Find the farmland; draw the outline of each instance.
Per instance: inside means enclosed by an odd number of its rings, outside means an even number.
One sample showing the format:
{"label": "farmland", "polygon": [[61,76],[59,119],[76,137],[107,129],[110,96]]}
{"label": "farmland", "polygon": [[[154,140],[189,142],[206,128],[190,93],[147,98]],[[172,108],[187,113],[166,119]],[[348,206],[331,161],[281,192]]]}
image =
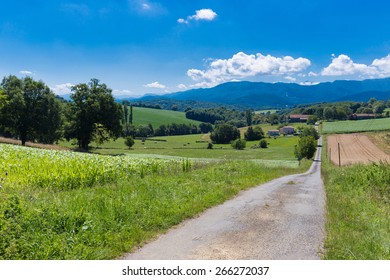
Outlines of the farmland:
{"label": "farmland", "polygon": [[0,144],[1,153],[0,180],[0,259],[111,259],[131,250],[183,220],[197,214],[207,208],[220,203],[236,194],[241,190],[284,175],[303,171],[308,165],[298,168],[273,168],[251,161],[224,161],[216,163],[194,162],[189,160],[145,158],[124,156],[108,156],[36,149],[11,145]]}
{"label": "farmland", "polygon": [[380,119],[374,119],[354,121],[348,121],[326,122],[324,123],[322,132],[325,134],[344,133],[360,132],[373,131],[377,131],[390,130],[390,118],[384,118]]}

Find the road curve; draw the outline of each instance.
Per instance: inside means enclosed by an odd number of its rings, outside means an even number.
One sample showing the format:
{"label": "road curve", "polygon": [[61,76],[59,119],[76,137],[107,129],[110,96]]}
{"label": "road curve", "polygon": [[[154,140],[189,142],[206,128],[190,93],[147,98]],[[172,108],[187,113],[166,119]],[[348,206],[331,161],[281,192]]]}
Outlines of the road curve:
{"label": "road curve", "polygon": [[166,259],[170,260],[187,259],[205,260],[210,259],[239,259],[300,260],[319,259],[324,238],[325,216],[325,198],[322,180],[320,174],[320,159],[322,142],[320,137],[315,159],[309,171],[303,174],[291,175],[280,178],[242,192],[235,198],[206,211],[198,217],[186,221],[133,253],[126,254],[123,259],[137,260],[144,259]]}

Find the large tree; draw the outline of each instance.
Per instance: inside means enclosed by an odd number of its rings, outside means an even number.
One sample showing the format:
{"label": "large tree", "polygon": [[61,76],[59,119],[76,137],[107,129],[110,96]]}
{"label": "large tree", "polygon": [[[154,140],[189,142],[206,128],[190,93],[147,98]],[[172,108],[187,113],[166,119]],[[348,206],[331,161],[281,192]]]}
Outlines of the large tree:
{"label": "large tree", "polygon": [[20,139],[24,146],[27,140],[37,141],[45,143],[52,143],[60,138],[59,130],[61,125],[61,107],[60,103],[56,98],[53,92],[41,81],[35,81],[30,77],[20,78],[11,75],[4,78],[1,85],[3,93],[1,98],[0,113],[1,117],[0,119],[3,130]]}
{"label": "large tree", "polygon": [[83,83],[73,86],[71,98],[74,101],[69,103],[69,107],[67,113],[68,122],[65,129],[65,135],[66,139],[77,139],[79,148],[88,150],[90,142],[93,140],[94,132],[96,125],[103,127],[109,134],[114,139],[119,137],[122,130],[120,122],[123,116],[122,107],[119,103],[116,103],[112,94],[112,90],[107,87],[105,83],[101,83],[96,79],[92,79],[88,84]]}
{"label": "large tree", "polygon": [[240,138],[240,131],[235,126],[228,124],[219,124],[221,125],[217,125],[215,130],[211,133],[210,137],[213,142],[213,143],[222,144],[226,144],[231,142],[232,141]]}

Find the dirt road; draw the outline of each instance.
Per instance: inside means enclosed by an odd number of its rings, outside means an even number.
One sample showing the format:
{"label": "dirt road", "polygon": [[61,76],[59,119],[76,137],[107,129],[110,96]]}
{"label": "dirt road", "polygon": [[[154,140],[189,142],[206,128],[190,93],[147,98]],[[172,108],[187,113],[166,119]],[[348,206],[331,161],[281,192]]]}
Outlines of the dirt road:
{"label": "dirt road", "polygon": [[334,164],[339,164],[338,149],[338,143],[340,143],[340,161],[341,165],[348,165],[356,163],[368,163],[373,162],[386,161],[390,162],[390,155],[388,155],[377,147],[376,145],[372,143],[366,135],[358,134],[341,134],[335,135],[328,136],[328,156]]}
{"label": "dirt road", "polygon": [[243,192],[235,198],[221,205],[208,210],[199,217],[186,221],[166,234],[151,242],[134,253],[125,255],[123,259],[275,259],[319,259],[319,254],[321,250],[324,236],[324,213],[325,203],[323,185],[320,175],[320,147],[317,152],[316,159],[307,173],[283,177]]}

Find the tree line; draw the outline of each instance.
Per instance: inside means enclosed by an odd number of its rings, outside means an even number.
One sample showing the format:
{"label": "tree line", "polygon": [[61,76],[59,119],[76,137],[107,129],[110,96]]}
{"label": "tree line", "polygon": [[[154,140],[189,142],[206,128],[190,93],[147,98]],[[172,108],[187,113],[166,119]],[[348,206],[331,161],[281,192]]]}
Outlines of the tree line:
{"label": "tree line", "polygon": [[20,139],[23,146],[29,141],[51,144],[62,138],[69,140],[75,140],[79,148],[88,150],[90,143],[94,140],[103,141],[109,138],[118,138],[122,133],[122,126],[120,122],[123,114],[122,106],[114,101],[111,89],[105,84],[96,79],[91,79],[90,83],[81,83],[72,87],[71,102],[67,102],[63,99],[57,98],[50,88],[41,81],[36,81],[30,77],[21,78],[11,75],[3,78],[0,89],[0,133],[5,136]]}

